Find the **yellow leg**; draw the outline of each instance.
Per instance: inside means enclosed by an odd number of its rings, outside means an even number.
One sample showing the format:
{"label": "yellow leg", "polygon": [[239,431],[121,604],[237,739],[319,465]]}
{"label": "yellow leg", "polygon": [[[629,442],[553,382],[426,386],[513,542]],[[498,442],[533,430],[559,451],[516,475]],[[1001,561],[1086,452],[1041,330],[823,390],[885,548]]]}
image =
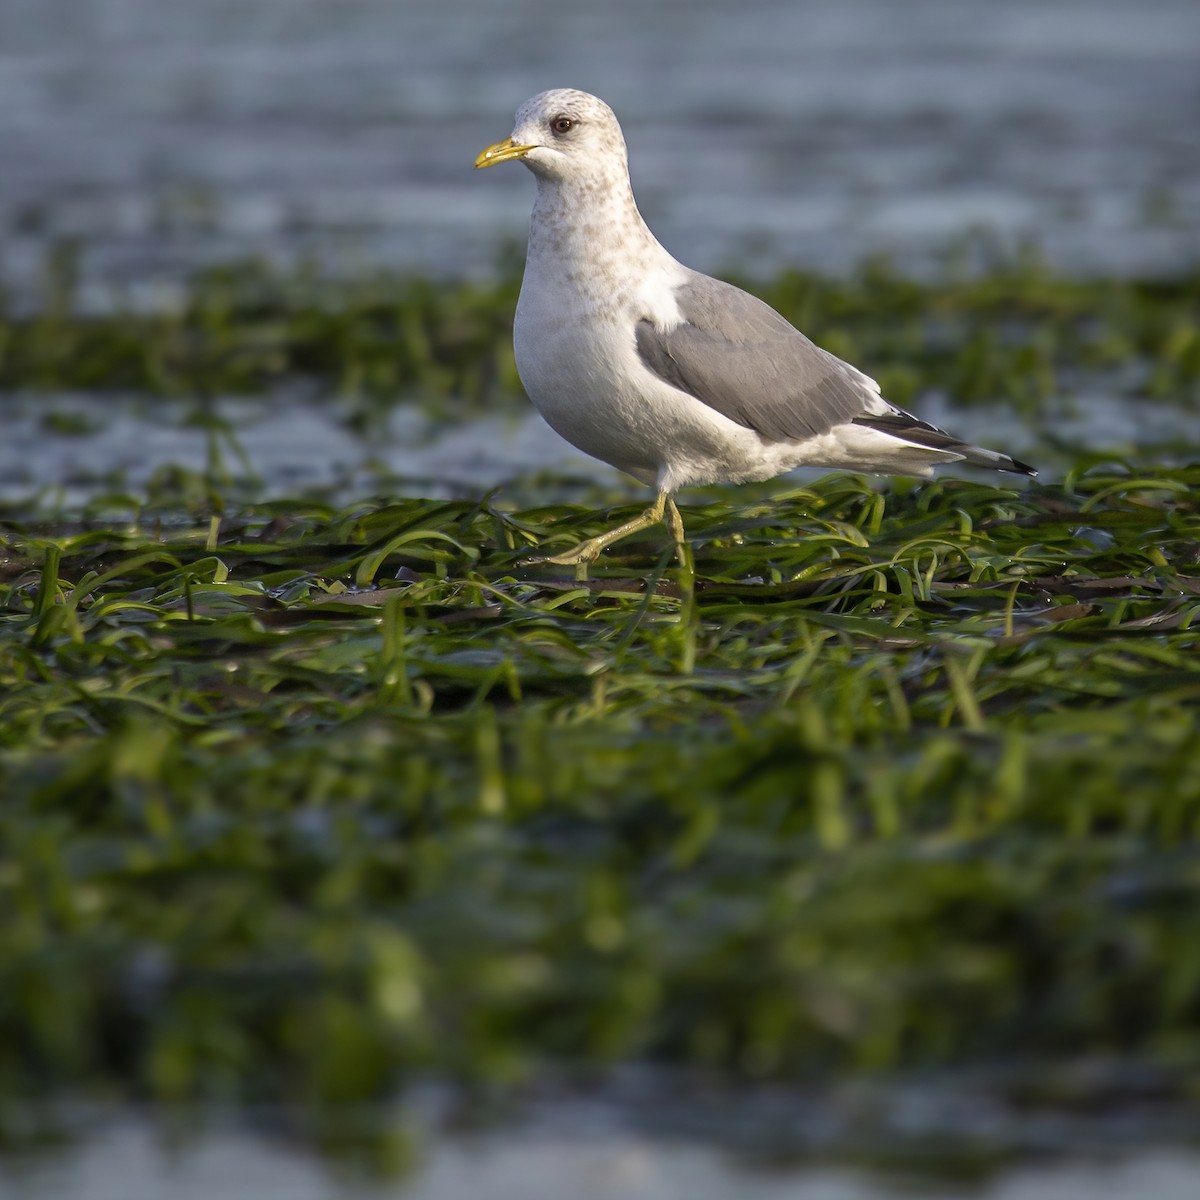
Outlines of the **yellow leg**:
{"label": "yellow leg", "polygon": [[666,504],[666,522],[669,530],[675,542],[678,561],[681,567],[686,565],[687,551],[687,546],[682,516],[673,499],[667,497]]}
{"label": "yellow leg", "polygon": [[622,538],[641,531],[663,520],[666,513],[667,523],[681,556],[684,548],[682,519],[673,501],[665,492],[658,494],[654,503],[640,515],[602,534],[584,541],[559,555],[543,556],[526,559],[524,563],[532,565],[545,563],[577,567],[576,578],[582,580],[587,578],[587,568],[605,548]]}

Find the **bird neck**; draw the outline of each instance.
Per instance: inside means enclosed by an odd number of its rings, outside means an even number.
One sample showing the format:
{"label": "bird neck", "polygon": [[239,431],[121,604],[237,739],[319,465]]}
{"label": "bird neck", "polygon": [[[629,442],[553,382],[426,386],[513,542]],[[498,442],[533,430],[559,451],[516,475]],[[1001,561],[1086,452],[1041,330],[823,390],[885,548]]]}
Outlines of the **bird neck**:
{"label": "bird neck", "polygon": [[544,274],[562,275],[577,283],[590,284],[601,289],[627,273],[624,267],[632,253],[646,263],[661,258],[665,263],[674,261],[649,230],[636,205],[626,172],[616,179],[563,181],[538,178],[536,197],[531,218],[527,265]]}

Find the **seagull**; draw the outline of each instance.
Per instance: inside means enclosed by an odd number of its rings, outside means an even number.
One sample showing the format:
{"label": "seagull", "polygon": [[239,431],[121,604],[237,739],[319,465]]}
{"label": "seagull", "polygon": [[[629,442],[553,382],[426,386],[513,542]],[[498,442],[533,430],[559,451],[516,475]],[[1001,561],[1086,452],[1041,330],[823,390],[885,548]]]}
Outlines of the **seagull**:
{"label": "seagull", "polygon": [[812,342],[766,303],[745,291],[682,265],[654,237],[637,208],[629,177],[626,143],[614,111],[596,96],[574,89],[551,89],[534,96],[518,108],[512,135],[480,152],[475,169],[519,160],[537,179],[525,269],[514,321],[514,354],[519,376],[531,401],[552,428],[576,447],[657,489],[655,501],[643,514],[563,552],[526,561],[575,566],[580,579],[600,553],[614,542],[665,520],[682,564],[687,560],[683,521],[672,495],[683,486],[767,480],[799,466],[930,477],[935,466],[956,462],[1033,476],[1034,469],[1004,454],[969,444],[884,400],[875,380]]}

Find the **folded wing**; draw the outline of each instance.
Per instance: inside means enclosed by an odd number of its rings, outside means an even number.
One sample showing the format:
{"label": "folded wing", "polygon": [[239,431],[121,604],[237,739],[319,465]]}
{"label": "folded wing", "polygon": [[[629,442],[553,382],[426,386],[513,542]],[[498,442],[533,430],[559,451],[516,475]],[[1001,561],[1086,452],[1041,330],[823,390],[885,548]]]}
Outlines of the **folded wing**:
{"label": "folded wing", "polygon": [[813,343],[766,303],[734,286],[694,272],[674,294],[683,322],[670,329],[659,328],[648,318],[637,323],[635,337],[641,361],[660,378],[769,441],[803,441],[848,424],[867,426],[909,445],[927,448],[947,461],[960,460],[995,469],[1034,474],[1032,469],[1004,455],[970,445],[882,400],[877,382]]}

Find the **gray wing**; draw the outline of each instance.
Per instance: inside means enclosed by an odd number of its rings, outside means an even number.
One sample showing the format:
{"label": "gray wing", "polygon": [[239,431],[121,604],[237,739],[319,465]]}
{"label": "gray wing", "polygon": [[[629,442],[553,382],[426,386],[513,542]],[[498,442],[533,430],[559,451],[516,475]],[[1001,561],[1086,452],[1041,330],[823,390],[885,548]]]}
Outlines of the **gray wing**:
{"label": "gray wing", "polygon": [[770,441],[804,440],[861,417],[899,412],[881,399],[875,382],[813,343],[763,301],[727,283],[694,273],[674,294],[684,323],[666,332],[644,319],[636,325],[636,344],[641,361],[655,374],[741,425],[754,430]]}
{"label": "gray wing", "polygon": [[684,323],[666,332],[646,318],[637,323],[635,334],[638,353],[643,363],[663,380],[770,441],[805,440],[847,423],[869,427],[907,444],[932,451],[936,457],[1004,471],[1035,476],[1036,470],[1006,455],[972,445],[883,400],[875,381],[810,341],[763,301],[729,284],[695,273],[674,293]]}

